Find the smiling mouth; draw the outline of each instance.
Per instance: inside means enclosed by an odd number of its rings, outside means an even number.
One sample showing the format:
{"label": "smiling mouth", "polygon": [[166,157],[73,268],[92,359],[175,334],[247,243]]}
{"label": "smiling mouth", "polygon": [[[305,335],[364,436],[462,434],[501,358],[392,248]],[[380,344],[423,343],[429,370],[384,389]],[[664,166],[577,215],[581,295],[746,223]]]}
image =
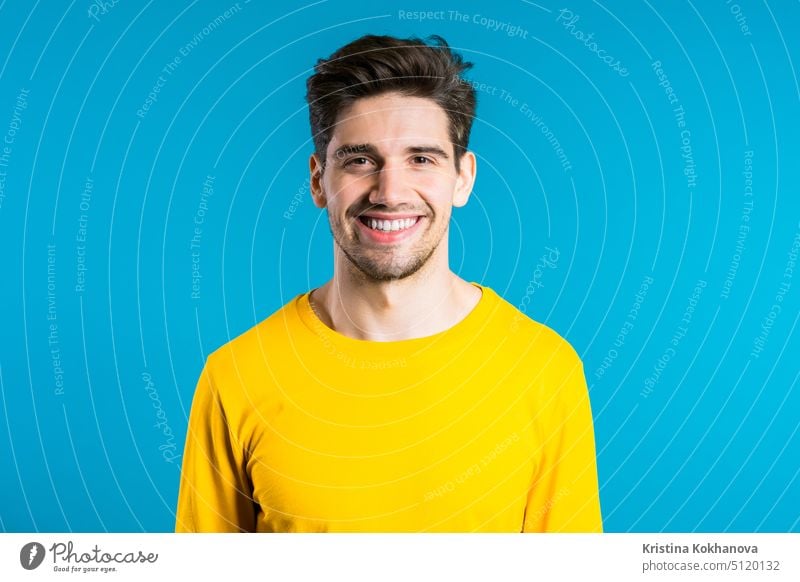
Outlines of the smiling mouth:
{"label": "smiling mouth", "polygon": [[397,232],[409,229],[416,225],[421,216],[408,217],[390,220],[388,219],[380,219],[362,215],[358,217],[359,221],[370,229],[382,232]]}

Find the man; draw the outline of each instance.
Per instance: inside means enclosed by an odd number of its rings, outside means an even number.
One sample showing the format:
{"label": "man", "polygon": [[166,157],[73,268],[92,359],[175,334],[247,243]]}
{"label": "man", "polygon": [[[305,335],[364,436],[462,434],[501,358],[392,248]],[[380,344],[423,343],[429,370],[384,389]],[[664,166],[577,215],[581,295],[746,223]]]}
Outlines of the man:
{"label": "man", "polygon": [[476,176],[476,156],[466,149],[476,103],[475,90],[460,75],[470,67],[437,36],[430,45],[419,40],[366,35],[319,62],[306,87],[315,151],[310,158],[311,192],[316,206],[327,209],[334,245],[334,275],[325,285],[298,296],[273,315],[209,356],[197,387],[190,416],[177,511],[176,531],[353,532],[597,532],[602,531],[591,411],[581,363],[573,349],[552,330],[528,318],[486,286],[461,280],[448,266],[448,229],[452,208],[466,205]]}

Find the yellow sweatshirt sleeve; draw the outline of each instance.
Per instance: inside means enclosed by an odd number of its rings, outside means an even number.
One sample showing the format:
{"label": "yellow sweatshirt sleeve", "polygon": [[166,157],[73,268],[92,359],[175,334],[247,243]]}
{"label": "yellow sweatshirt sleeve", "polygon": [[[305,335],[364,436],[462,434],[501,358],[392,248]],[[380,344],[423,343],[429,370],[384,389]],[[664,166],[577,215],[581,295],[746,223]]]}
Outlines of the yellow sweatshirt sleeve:
{"label": "yellow sweatshirt sleeve", "polygon": [[602,520],[600,508],[592,414],[582,365],[576,354],[574,360],[560,371],[567,370],[569,374],[553,384],[556,391],[548,403],[543,403],[544,430],[542,464],[534,478],[528,495],[522,532],[571,532],[602,533]]}
{"label": "yellow sweatshirt sleeve", "polygon": [[181,474],[176,517],[175,532],[226,532],[255,531],[256,509],[247,472],[244,452],[232,436],[224,409],[207,363],[202,372],[194,395],[190,414]]}

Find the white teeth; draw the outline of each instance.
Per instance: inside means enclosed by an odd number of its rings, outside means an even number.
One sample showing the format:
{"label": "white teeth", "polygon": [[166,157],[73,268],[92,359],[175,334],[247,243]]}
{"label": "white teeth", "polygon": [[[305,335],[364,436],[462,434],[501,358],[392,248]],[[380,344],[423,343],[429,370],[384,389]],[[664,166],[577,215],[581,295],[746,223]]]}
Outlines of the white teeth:
{"label": "white teeth", "polygon": [[389,232],[407,229],[416,224],[418,218],[411,218],[392,220],[380,220],[372,218],[368,218],[368,224],[370,228],[386,232]]}

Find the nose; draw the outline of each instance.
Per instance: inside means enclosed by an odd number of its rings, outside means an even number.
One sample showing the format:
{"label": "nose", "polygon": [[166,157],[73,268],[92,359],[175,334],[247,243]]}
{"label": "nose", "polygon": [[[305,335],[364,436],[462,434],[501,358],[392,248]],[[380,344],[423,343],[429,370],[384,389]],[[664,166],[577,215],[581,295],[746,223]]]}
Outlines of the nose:
{"label": "nose", "polygon": [[376,173],[376,179],[370,192],[369,201],[374,205],[383,205],[389,207],[397,206],[403,202],[408,200],[408,187],[406,183],[406,178],[401,167],[394,167],[386,165]]}

